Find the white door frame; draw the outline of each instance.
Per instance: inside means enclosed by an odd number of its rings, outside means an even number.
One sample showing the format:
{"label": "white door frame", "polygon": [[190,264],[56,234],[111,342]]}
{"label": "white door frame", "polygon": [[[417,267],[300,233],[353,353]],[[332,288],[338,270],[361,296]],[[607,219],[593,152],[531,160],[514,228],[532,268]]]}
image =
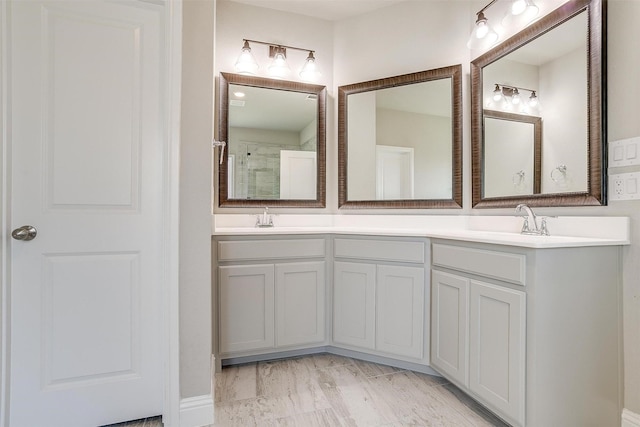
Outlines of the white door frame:
{"label": "white door frame", "polygon": [[[163,256],[162,311],[163,315],[162,334],[163,340],[164,391],[163,420],[166,427],[179,427],[180,405],[179,358],[179,181],[180,128],[182,48],[182,0],[168,0],[165,7],[166,67],[167,80],[165,97],[167,118],[165,131],[167,138],[164,154],[164,165],[163,200],[165,216],[163,222]],[[9,427],[9,412],[10,334],[10,311],[9,300],[11,287],[9,266],[11,257],[10,250],[10,191],[11,159],[9,133],[7,127],[10,123],[10,89],[8,26],[10,1],[1,1],[0,6],[0,161],[0,221],[2,229],[0,264],[0,354],[2,361],[0,368],[0,413],[4,415],[0,420],[0,427]]]}

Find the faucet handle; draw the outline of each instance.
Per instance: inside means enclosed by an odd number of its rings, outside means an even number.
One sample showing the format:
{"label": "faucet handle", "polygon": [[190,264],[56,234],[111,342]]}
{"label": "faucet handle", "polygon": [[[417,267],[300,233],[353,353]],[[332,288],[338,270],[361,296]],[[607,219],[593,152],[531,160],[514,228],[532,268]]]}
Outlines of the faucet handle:
{"label": "faucet handle", "polygon": [[557,216],[542,216],[541,219],[540,230],[540,234],[545,236],[549,236],[550,234],[548,228],[547,219],[550,218],[557,218]]}
{"label": "faucet handle", "polygon": [[544,236],[548,236],[550,235],[548,230],[547,223],[547,217],[541,217],[540,234]]}
{"label": "faucet handle", "polygon": [[527,233],[531,231],[529,226],[528,217],[524,217],[523,225],[521,231],[521,233]]}

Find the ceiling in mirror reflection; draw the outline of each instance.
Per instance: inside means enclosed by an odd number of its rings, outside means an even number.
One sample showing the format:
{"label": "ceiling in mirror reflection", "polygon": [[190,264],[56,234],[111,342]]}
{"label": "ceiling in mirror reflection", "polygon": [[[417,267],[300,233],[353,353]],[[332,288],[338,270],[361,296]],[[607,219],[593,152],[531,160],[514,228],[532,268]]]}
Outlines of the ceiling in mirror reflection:
{"label": "ceiling in mirror reflection", "polygon": [[451,79],[443,79],[391,88],[376,90],[376,108],[416,113],[420,114],[444,117],[451,117],[452,112],[450,99],[451,97]]}
{"label": "ceiling in mirror reflection", "polygon": [[[587,92],[586,82],[587,76],[587,22],[586,11],[534,40],[483,68],[483,80],[485,108],[544,117],[547,106],[547,114],[558,114],[558,102],[573,101],[572,108],[577,108],[586,113],[586,100],[583,94]],[[511,86],[517,87],[521,90],[519,103],[512,102],[512,97],[508,96],[499,97],[495,96],[497,87],[505,88]],[[536,104],[531,106],[527,100],[535,92]],[[566,58],[573,58],[569,62]],[[580,87],[575,86],[580,82]]]}
{"label": "ceiling in mirror reflection", "polygon": [[579,15],[567,21],[560,26],[541,36],[534,41],[526,44],[508,55],[509,60],[538,66],[551,61],[568,53],[580,48],[585,49],[587,41],[587,16],[585,11]]}
{"label": "ceiling in mirror reflection", "polygon": [[[306,93],[286,91],[239,85],[229,85],[229,127],[236,127],[274,130],[301,131],[315,119],[317,114],[317,97],[311,94]],[[240,97],[235,95],[238,91],[244,95]]]}

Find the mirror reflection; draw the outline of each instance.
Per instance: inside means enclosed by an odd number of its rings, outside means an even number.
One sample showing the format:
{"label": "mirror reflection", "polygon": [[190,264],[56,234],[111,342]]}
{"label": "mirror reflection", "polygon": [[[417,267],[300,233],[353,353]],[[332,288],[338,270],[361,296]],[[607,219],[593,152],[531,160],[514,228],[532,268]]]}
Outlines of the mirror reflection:
{"label": "mirror reflection", "polygon": [[498,197],[535,194],[540,193],[540,174],[541,152],[542,118],[485,109],[484,114],[484,128],[485,138],[483,170],[485,171],[485,197]]}
{"label": "mirror reflection", "polygon": [[348,164],[348,192],[350,200],[438,199],[452,198],[452,159],[451,155],[452,137],[451,78],[349,95],[347,114],[349,118],[348,137],[348,157],[359,161]]}
{"label": "mirror reflection", "polygon": [[317,97],[311,94],[296,92],[291,92],[234,84],[229,86],[228,140],[229,144],[228,173],[228,197],[232,199],[316,199],[317,106]]}
{"label": "mirror reflection", "polygon": [[219,138],[229,143],[219,171],[219,206],[266,206],[325,207],[325,88],[322,86],[232,74],[222,73],[220,77],[220,107]]}
{"label": "mirror reflection", "polygon": [[461,191],[458,172],[460,149],[460,65],[446,68],[339,87],[339,152],[340,186],[339,191],[340,207],[461,207]]}
{"label": "mirror reflection", "polygon": [[[473,204],[478,207],[509,206],[524,202],[534,206],[559,205],[595,205],[604,203],[602,164],[603,137],[602,114],[604,97],[602,97],[602,3],[598,0],[566,4],[523,31],[472,62],[472,144],[474,148],[473,169]],[[535,132],[534,117],[541,120],[539,175],[535,171],[537,159],[532,150]],[[495,116],[495,112],[512,115],[510,121]],[[521,150],[517,146],[525,140],[529,141]]]}
{"label": "mirror reflection", "polygon": [[[532,114],[541,116],[544,123],[542,135],[542,179],[540,193],[583,192],[587,191],[587,80],[587,15],[585,11],[535,40],[483,68],[483,91],[486,108],[497,109],[525,116]],[[536,107],[530,107],[528,101],[529,92],[520,89],[520,101],[515,104],[513,98],[504,95],[497,102],[494,97],[496,84],[528,88],[534,90],[538,100]],[[484,196],[509,195],[497,190],[508,182],[495,182],[485,179]],[[560,165],[566,165],[566,173],[563,179],[551,180],[551,172]],[[485,144],[493,144],[488,133],[485,127]],[[485,168],[487,174],[506,171],[490,171]],[[517,194],[534,194],[532,186],[530,192]]]}

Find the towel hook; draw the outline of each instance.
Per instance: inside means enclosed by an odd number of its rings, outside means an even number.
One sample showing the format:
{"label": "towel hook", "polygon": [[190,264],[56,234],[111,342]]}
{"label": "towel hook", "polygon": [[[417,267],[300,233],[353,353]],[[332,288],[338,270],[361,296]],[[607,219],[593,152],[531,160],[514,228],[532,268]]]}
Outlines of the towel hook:
{"label": "towel hook", "polygon": [[224,160],[224,152],[226,144],[226,142],[224,141],[218,141],[214,139],[212,141],[213,148],[218,147],[220,147],[219,163],[221,166]]}

